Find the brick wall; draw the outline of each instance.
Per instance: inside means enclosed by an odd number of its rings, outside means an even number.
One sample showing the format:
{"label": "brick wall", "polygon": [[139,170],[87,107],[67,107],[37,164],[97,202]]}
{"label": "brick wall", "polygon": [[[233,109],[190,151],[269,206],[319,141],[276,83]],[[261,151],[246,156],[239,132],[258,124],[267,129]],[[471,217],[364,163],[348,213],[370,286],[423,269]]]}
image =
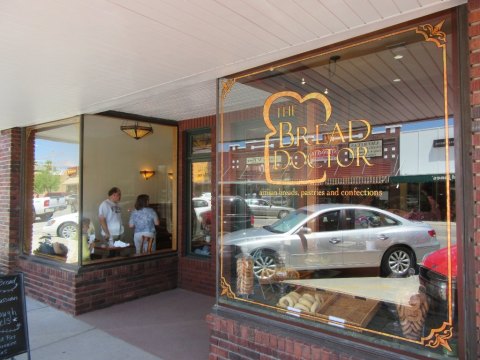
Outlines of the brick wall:
{"label": "brick wall", "polygon": [[[178,229],[179,249],[179,272],[178,287],[212,296],[215,296],[216,282],[216,238],[214,232],[212,233],[211,246],[212,256],[203,258],[187,255],[186,240],[187,219],[186,215],[179,210],[179,225]],[[212,174],[213,176],[211,188],[212,192],[212,214],[215,214],[215,200],[216,192],[215,169],[216,153],[215,148],[216,138],[215,115],[196,119],[186,120],[179,123],[179,152],[178,157],[179,161],[178,182],[183,187],[188,179],[185,179],[186,135],[187,130],[210,127],[212,130]],[[185,199],[185,189],[181,188],[178,194],[178,204],[179,209],[185,208],[186,204],[190,199]],[[212,228],[216,227],[214,215],[212,218]]]}
{"label": "brick wall", "polygon": [[480,343],[480,230],[480,168],[480,0],[470,0],[468,3],[468,25],[469,39],[470,61],[470,88],[471,96],[470,100],[471,104],[472,124],[472,143],[473,147],[472,152],[472,165],[474,177],[473,182],[474,215],[475,263],[475,267],[476,311],[476,327],[477,353],[480,358],[480,349],[478,349],[478,343]]}
{"label": "brick wall", "polygon": [[20,207],[20,197],[21,153],[21,130],[17,128],[0,131],[0,273],[9,273],[15,269],[15,263],[19,253]]}
{"label": "brick wall", "polygon": [[19,259],[19,268],[25,275],[25,290],[28,295],[42,302],[71,314],[76,315],[122,302],[172,289],[177,287],[178,267],[178,260],[175,254],[147,259],[132,260],[122,264],[116,263],[106,264],[102,266],[94,265],[82,268],[80,271],[56,268],[44,263],[37,259]]}
{"label": "brick wall", "polygon": [[[367,346],[360,346],[356,348],[342,345],[342,340],[333,341],[328,339],[313,338],[305,334],[294,333],[266,324],[258,324],[254,321],[242,319],[241,321],[234,320],[231,316],[223,316],[215,314],[209,314],[206,319],[211,333],[210,342],[210,360],[243,359],[273,360],[277,359],[290,360],[369,360],[392,358],[388,352]],[[395,358],[406,360],[412,358],[404,354],[396,354]]]}

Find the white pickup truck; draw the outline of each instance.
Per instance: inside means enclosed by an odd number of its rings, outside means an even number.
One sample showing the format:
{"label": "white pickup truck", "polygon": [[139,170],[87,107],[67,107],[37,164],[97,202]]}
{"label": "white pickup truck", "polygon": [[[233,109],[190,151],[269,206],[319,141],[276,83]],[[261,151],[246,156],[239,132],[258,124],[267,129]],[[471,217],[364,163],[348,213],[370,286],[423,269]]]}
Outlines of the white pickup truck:
{"label": "white pickup truck", "polygon": [[45,220],[51,217],[55,211],[65,209],[67,206],[66,198],[64,193],[53,193],[48,193],[43,197],[38,197],[33,199],[33,214],[34,218],[39,217],[43,220]]}

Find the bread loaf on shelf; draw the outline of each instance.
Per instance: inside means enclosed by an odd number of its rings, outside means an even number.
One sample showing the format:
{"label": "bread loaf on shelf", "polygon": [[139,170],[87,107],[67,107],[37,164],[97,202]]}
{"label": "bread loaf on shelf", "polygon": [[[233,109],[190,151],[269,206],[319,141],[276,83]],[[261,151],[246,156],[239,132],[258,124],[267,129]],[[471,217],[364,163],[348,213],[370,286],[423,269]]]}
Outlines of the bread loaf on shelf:
{"label": "bread loaf on shelf", "polygon": [[313,292],[311,293],[307,292],[299,293],[296,291],[292,291],[284,296],[280,298],[276,306],[283,308],[294,308],[310,314],[317,314],[319,310],[325,301],[324,296],[319,292]]}
{"label": "bread loaf on shelf", "polygon": [[253,258],[249,256],[242,256],[237,259],[236,265],[237,277],[237,295],[248,295],[253,294],[254,290],[254,283],[253,262]]}

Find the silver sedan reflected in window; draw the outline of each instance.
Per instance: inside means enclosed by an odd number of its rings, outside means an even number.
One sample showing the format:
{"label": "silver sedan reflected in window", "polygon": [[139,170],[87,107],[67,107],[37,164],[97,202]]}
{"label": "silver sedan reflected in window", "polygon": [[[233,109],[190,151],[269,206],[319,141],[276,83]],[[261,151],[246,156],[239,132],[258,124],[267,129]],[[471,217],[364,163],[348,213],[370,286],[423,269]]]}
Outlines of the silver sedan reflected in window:
{"label": "silver sedan reflected in window", "polygon": [[255,216],[262,217],[268,217],[283,218],[291,212],[295,211],[295,209],[290,207],[282,206],[278,206],[271,203],[267,200],[259,198],[251,198],[245,200],[249,206]]}
{"label": "silver sedan reflected in window", "polygon": [[252,228],[231,233],[224,236],[223,242],[225,246],[230,246],[233,253],[251,254],[254,258],[254,271],[257,278],[267,279],[274,275],[276,269],[279,265],[298,270],[308,270],[338,268],[380,267],[383,277],[392,274],[399,276],[406,275],[411,268],[415,268],[424,255],[439,248],[439,243],[434,229],[426,223],[406,219],[384,210],[368,206],[337,204],[318,204],[297,209],[274,223],[260,228]]}

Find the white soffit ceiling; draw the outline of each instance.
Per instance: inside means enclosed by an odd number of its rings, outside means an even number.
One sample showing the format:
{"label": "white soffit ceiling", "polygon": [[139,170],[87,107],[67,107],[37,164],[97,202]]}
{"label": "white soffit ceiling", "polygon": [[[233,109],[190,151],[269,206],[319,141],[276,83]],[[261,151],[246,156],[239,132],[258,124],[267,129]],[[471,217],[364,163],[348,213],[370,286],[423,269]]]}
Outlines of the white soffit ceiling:
{"label": "white soffit ceiling", "polygon": [[466,3],[466,0],[192,0],[17,0],[0,2],[0,129],[37,124],[85,113],[94,113],[112,110],[174,120],[180,120],[215,114],[216,90],[215,79],[353,37]]}

